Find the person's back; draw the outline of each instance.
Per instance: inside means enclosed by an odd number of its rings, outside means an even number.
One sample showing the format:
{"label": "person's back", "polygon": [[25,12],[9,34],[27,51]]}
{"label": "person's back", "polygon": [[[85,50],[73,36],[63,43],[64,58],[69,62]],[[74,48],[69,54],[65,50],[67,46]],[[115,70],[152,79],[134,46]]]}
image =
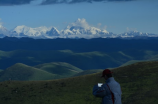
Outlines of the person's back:
{"label": "person's back", "polygon": [[121,95],[122,93],[121,88],[119,83],[115,81],[116,80],[112,77],[108,77],[110,78],[106,78],[106,83],[104,84],[100,87],[97,86],[99,85],[95,85],[93,88],[93,95],[97,97],[101,97],[102,99],[102,104],[122,104],[121,99]]}

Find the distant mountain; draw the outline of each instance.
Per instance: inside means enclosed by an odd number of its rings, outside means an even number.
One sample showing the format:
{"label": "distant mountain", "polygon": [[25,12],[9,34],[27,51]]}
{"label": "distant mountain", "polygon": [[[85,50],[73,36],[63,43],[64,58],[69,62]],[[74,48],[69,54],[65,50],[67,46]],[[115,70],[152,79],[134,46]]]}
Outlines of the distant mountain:
{"label": "distant mountain", "polygon": [[48,28],[44,26],[42,27],[33,28],[22,25],[23,26],[18,26],[14,29],[11,31],[11,33],[10,37],[18,37],[19,38],[24,37],[39,38],[46,38],[47,35],[46,34],[49,30],[50,32],[55,28],[51,27],[53,28]]}
{"label": "distant mountain", "polygon": [[68,38],[92,38],[103,37],[110,34],[108,33],[110,32],[105,31],[107,30],[102,30],[98,28],[87,25],[89,24],[84,20],[86,19],[76,19],[78,20],[73,23],[69,25],[63,30],[61,30],[61,35],[63,35],[67,37]]}
{"label": "distant mountain", "polygon": [[80,19],[80,18],[75,21],[75,22],[70,24],[64,29],[60,31],[55,27],[52,27],[48,28],[44,26],[39,27],[35,28],[28,27],[24,25],[18,26],[13,29],[14,30],[9,31],[1,25],[0,26],[0,38],[3,38],[7,36],[10,37],[15,37],[19,38],[26,37],[37,39],[47,39],[64,38],[70,38],[74,39],[83,38],[89,39],[96,38],[130,38],[153,37],[158,37],[158,34],[144,33],[136,31],[131,31],[120,34],[115,34],[104,29],[96,28],[98,27],[91,26],[87,23],[85,19]]}
{"label": "distant mountain", "polygon": [[158,34],[146,33],[144,33],[136,31],[129,31],[131,32],[126,32],[122,34],[117,35],[118,37],[127,38],[135,38],[148,37],[158,37]]}
{"label": "distant mountain", "polygon": [[50,38],[54,36],[55,37],[56,35],[56,37],[60,36],[60,31],[57,30],[57,28],[53,27],[47,31],[45,36],[48,38]]}
{"label": "distant mountain", "polygon": [[9,31],[4,27],[1,25],[0,26],[0,38],[2,38],[9,35]]}

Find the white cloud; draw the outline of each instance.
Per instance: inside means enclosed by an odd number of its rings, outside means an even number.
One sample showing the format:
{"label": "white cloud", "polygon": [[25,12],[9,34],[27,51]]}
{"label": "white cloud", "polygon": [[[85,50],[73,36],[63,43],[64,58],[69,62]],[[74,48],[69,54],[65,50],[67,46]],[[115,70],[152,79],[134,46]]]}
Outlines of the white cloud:
{"label": "white cloud", "polygon": [[97,24],[98,26],[99,27],[103,24],[99,23]]}
{"label": "white cloud", "polygon": [[137,29],[135,28],[131,28],[127,27],[126,30],[128,32],[133,31],[137,31]]}
{"label": "white cloud", "polygon": [[103,28],[105,31],[107,28],[106,24]]}
{"label": "white cloud", "polygon": [[87,20],[83,18],[82,19],[78,18],[75,22],[70,24],[69,26],[68,24],[68,27],[75,26],[84,27],[82,28],[89,29],[90,28],[89,24],[85,21]]}

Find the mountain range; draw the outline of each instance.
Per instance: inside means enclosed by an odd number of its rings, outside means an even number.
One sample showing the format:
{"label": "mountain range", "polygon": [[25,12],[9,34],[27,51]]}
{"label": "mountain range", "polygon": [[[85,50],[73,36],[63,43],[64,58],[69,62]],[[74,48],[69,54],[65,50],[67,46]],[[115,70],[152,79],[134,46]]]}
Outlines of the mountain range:
{"label": "mountain range", "polygon": [[84,20],[86,19],[77,19],[77,21],[68,25],[66,28],[60,31],[55,27],[51,27],[47,28],[46,26],[43,26],[35,28],[28,27],[24,25],[18,26],[17,26],[12,30],[10,31],[6,29],[6,28],[1,25],[0,26],[0,38],[9,37],[15,37],[19,38],[26,37],[37,39],[46,39],[63,38],[84,38],[88,39],[95,38],[116,38],[120,37],[123,38],[146,37],[158,37],[158,34],[146,33],[139,32],[137,31],[133,31],[127,32],[120,34],[115,34],[104,29],[99,29],[99,28],[88,25],[88,23]]}

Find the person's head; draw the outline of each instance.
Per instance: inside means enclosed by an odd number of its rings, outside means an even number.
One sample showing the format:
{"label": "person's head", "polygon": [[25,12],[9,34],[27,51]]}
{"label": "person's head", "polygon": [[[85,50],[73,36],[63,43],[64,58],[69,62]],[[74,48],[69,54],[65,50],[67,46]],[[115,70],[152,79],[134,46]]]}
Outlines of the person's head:
{"label": "person's head", "polygon": [[101,77],[105,78],[105,80],[111,77],[112,77],[112,75],[113,71],[112,73],[109,69],[105,69],[102,73],[102,76]]}

